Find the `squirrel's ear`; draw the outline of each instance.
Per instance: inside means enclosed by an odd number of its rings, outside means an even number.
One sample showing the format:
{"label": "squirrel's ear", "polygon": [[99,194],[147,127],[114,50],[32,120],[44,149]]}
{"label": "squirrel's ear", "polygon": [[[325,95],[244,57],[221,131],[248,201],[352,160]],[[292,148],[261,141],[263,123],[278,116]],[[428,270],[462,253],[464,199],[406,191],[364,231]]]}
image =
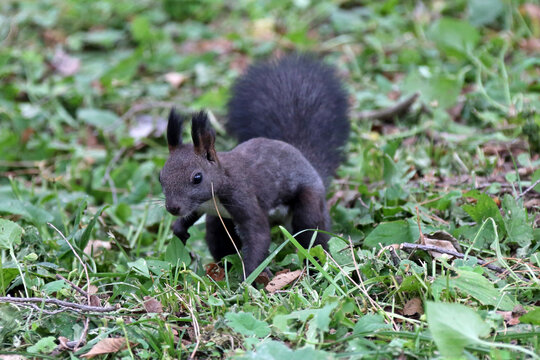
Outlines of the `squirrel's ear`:
{"label": "squirrel's ear", "polygon": [[169,113],[167,129],[167,138],[169,150],[172,151],[182,144],[182,137],[181,139],[183,121],[183,117],[177,113],[174,106]]}
{"label": "squirrel's ear", "polygon": [[192,131],[191,131],[195,154],[203,156],[208,160],[212,162],[218,162],[217,154],[214,147],[215,141],[215,131],[211,126],[206,112],[202,111],[193,115],[192,120]]}

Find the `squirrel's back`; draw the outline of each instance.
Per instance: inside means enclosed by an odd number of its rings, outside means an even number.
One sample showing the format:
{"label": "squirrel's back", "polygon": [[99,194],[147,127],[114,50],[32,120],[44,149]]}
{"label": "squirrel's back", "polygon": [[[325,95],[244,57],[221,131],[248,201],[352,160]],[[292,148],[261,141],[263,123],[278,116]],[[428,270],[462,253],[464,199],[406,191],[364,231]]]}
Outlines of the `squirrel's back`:
{"label": "squirrel's back", "polygon": [[274,61],[260,63],[250,66],[246,73],[238,79],[232,89],[232,96],[228,104],[229,119],[226,129],[241,142],[257,137],[262,137],[284,141],[298,148],[318,172],[326,185],[343,158],[342,149],[348,138],[350,126],[347,116],[348,104],[347,95],[333,68],[308,55],[293,54]]}

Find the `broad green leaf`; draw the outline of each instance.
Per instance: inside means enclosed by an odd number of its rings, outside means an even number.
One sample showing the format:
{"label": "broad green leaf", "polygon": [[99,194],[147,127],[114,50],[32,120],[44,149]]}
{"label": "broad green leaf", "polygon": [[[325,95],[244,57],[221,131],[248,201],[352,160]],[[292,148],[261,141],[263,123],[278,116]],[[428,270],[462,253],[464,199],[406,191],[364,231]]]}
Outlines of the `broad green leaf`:
{"label": "broad green leaf", "polygon": [[464,210],[470,215],[473,220],[479,224],[483,223],[487,218],[493,218],[497,224],[498,230],[503,235],[505,232],[504,222],[497,205],[491,197],[476,190],[467,192],[462,196],[466,197],[470,197],[477,200],[476,204],[466,204],[462,206],[463,210]]}
{"label": "broad green leaf", "polygon": [[247,360],[322,360],[329,360],[334,359],[334,356],[321,350],[317,350],[311,347],[306,347],[296,350],[291,349],[281,342],[270,340],[263,343],[256,347],[255,351],[251,351],[242,356],[238,357],[238,359]]}
{"label": "broad green leaf", "polygon": [[[531,183],[533,183],[533,184],[540,179],[540,169],[538,169],[532,174],[531,179]],[[539,183],[533,188],[536,192],[540,193],[540,183]]]}
{"label": "broad green leaf", "polygon": [[55,280],[57,281],[53,281],[46,284],[42,287],[42,291],[49,295],[53,293],[57,292],[65,288],[69,288],[69,285],[63,280]]}
{"label": "broad green leaf", "polygon": [[14,199],[8,199],[0,202],[0,212],[4,213],[20,215],[24,217],[27,220],[37,225],[41,225],[54,220],[54,217],[48,212],[43,209],[36,206],[26,201],[22,201]]}
{"label": "broad green leaf", "polygon": [[98,109],[92,108],[82,108],[77,110],[77,118],[87,124],[94,126],[99,129],[104,130],[112,130],[116,126],[118,126],[120,119],[116,114],[111,111],[107,110]]}
{"label": "broad green leaf", "polygon": [[456,358],[461,356],[465,347],[471,345],[481,342],[480,338],[489,335],[490,328],[475,311],[461,304],[442,303],[428,302],[426,304],[426,312],[428,327],[437,346],[443,356]]}
{"label": "broad green leaf", "polygon": [[165,253],[164,260],[174,266],[185,264],[187,267],[191,262],[191,257],[188,251],[185,246],[180,239],[174,236],[168,246]]}
{"label": "broad green leaf", "polygon": [[536,306],[535,308],[519,318],[520,322],[535,325],[540,325],[540,307]]}
{"label": "broad green leaf", "polygon": [[466,57],[467,53],[473,51],[480,39],[480,34],[478,30],[468,22],[452,18],[443,17],[430,27],[428,34],[429,38],[435,43],[435,45],[448,55],[462,58]]}
{"label": "broad green leaf", "polygon": [[[12,265],[14,267],[6,267],[6,264],[1,264],[1,258],[0,260],[0,265],[2,265],[0,271],[2,272],[0,276],[2,276],[3,282],[4,283],[0,282],[0,291],[2,292],[6,291],[9,287],[11,283],[19,274],[19,272],[17,268]],[[0,329],[1,327],[1,322],[0,324]],[[1,334],[1,329],[0,332]]]}
{"label": "broad green leaf", "polygon": [[232,329],[237,332],[243,335],[248,336],[255,336],[261,338],[266,336],[270,334],[270,328],[266,322],[256,319],[251,313],[241,312],[235,313],[231,312],[227,312],[225,315],[227,325]]}
{"label": "broad green leaf", "polygon": [[381,315],[368,314],[361,317],[357,322],[354,327],[353,332],[355,334],[360,334],[365,335],[372,334],[379,330],[384,329],[392,329],[391,325],[386,323]]}
{"label": "broad green leaf", "polygon": [[298,334],[296,328],[295,323],[289,324],[289,321],[294,320],[303,324],[311,318],[308,323],[308,331],[306,335],[307,339],[311,341],[317,341],[317,334],[321,332],[326,332],[329,330],[329,326],[331,319],[330,314],[338,305],[337,301],[324,306],[322,309],[310,309],[294,311],[286,315],[275,315],[273,322],[274,327],[280,331],[291,340],[297,339]]}
{"label": "broad green leaf", "polygon": [[504,9],[504,3],[500,0],[468,0],[468,20],[472,25],[477,26],[481,26],[492,23],[503,13]]}
{"label": "broad green leaf", "polygon": [[148,17],[142,16],[136,16],[131,22],[130,30],[133,37],[136,41],[141,43],[145,43],[149,42],[152,38],[152,34],[150,22]]}
{"label": "broad green leaf", "polygon": [[329,240],[328,245],[329,251],[332,257],[338,264],[343,265],[352,263],[351,250],[348,243],[336,237],[333,237]]}
{"label": "broad green leaf", "polygon": [[128,262],[127,264],[129,268],[135,271],[135,272],[148,278],[150,277],[150,272],[147,264],[145,259],[140,258],[133,262]]}
{"label": "broad green leaf", "polygon": [[531,245],[533,238],[533,227],[527,220],[527,212],[523,207],[518,205],[517,200],[509,194],[505,194],[502,201],[502,205],[505,215],[503,219],[504,221],[507,233],[507,239],[504,243],[509,243],[513,245],[517,245],[521,248],[526,249]]}
{"label": "broad green leaf", "polygon": [[124,35],[122,31],[115,30],[109,29],[104,29],[106,30],[94,31],[89,32],[84,35],[84,41],[93,45],[97,45],[109,48],[113,46],[116,42],[120,40]]}
{"label": "broad green leaf", "polygon": [[134,51],[133,53],[119,61],[111,68],[101,77],[101,81],[105,87],[109,88],[113,87],[113,83],[119,85],[126,84],[132,80],[137,73],[141,60],[143,56],[143,52],[139,49]]}
{"label": "broad green leaf", "polygon": [[[309,253],[312,257],[317,258],[319,262],[323,265],[326,263],[326,254],[324,250],[321,245],[318,245],[314,246],[309,249]],[[303,254],[299,252],[298,254],[299,262],[302,263],[304,262],[306,258]]]}
{"label": "broad green leaf", "polygon": [[454,190],[449,192],[442,196],[443,197],[438,196],[433,199],[433,201],[429,202],[424,206],[426,206],[430,208],[435,208],[439,210],[445,210],[449,208],[452,203],[456,200],[461,198],[462,196],[462,192],[458,190]]}
{"label": "broad green leaf", "polygon": [[436,298],[439,298],[441,292],[449,287],[456,288],[462,293],[464,293],[474,298],[484,305],[490,305],[502,310],[512,310],[516,304],[512,300],[508,295],[496,288],[494,286],[489,280],[482,275],[472,271],[458,270],[456,277],[451,277],[448,279],[444,276],[439,277],[432,283],[432,290]]}
{"label": "broad green leaf", "polygon": [[366,238],[364,241],[364,247],[371,248],[378,247],[380,243],[383,247],[392,244],[400,244],[406,242],[416,242],[419,236],[418,227],[405,220],[398,220],[400,221],[388,222],[379,224]]}
{"label": "broad green leaf", "polygon": [[409,73],[402,86],[405,91],[412,93],[418,91],[420,92],[422,100],[428,103],[437,103],[440,108],[447,109],[455,105],[463,85],[463,79],[459,76],[443,74],[437,74],[437,70],[430,70],[426,68],[424,72],[418,72],[414,71]]}
{"label": "broad green leaf", "polygon": [[55,337],[50,336],[48,337],[42,338],[35,344],[29,347],[28,348],[28,352],[33,353],[37,353],[46,354],[50,353],[55,349],[57,345],[55,342]]}
{"label": "broad green leaf", "polygon": [[23,235],[23,229],[16,223],[9,220],[4,219],[0,219],[0,249],[4,249],[8,250],[13,248],[21,243],[22,233]]}

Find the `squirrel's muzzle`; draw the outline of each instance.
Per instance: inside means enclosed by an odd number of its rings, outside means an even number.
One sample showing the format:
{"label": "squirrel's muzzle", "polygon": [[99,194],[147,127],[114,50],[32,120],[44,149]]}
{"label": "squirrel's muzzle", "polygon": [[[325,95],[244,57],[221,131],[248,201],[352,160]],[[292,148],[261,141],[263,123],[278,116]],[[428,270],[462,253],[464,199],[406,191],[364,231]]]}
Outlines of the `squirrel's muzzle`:
{"label": "squirrel's muzzle", "polygon": [[175,205],[167,204],[165,206],[167,211],[173,215],[178,216],[180,213],[180,207]]}

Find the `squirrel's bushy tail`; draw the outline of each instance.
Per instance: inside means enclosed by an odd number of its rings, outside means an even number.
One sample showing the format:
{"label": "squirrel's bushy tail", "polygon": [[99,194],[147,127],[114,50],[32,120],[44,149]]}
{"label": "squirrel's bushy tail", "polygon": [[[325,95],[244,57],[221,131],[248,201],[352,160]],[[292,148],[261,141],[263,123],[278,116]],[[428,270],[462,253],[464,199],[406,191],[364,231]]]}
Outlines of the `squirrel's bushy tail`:
{"label": "squirrel's bushy tail", "polygon": [[241,142],[257,137],[262,137],[284,141],[298,148],[319,173],[326,186],[343,158],[342,149],[348,139],[350,126],[347,116],[348,105],[347,94],[333,68],[307,54],[294,54],[272,61],[260,63],[250,66],[246,73],[238,79],[232,89],[232,96],[228,104],[229,121],[226,129]]}

